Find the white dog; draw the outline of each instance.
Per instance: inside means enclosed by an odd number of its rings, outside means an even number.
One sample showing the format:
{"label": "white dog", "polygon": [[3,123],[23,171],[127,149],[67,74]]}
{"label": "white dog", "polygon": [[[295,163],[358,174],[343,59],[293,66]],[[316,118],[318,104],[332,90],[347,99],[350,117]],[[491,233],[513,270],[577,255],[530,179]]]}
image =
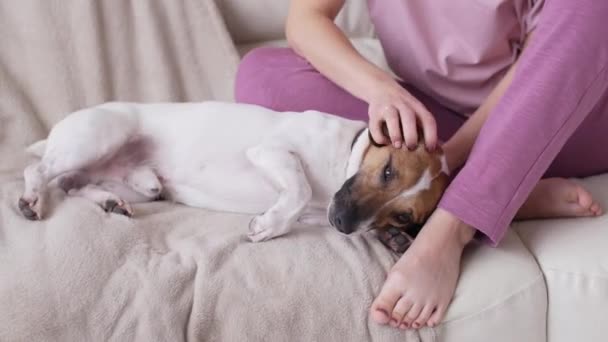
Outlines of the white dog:
{"label": "white dog", "polygon": [[39,141],[27,149],[42,159],[24,170],[25,191],[18,205],[24,217],[35,220],[43,218],[46,187],[53,180],[69,194],[91,199],[107,211],[127,215],[133,214],[128,202],[152,201],[160,197],[191,206],[223,211],[258,214],[251,222],[249,236],[252,241],[263,241],[286,233],[295,223],[316,224],[330,223],[345,234],[360,229],[378,229],[418,227],[434,208],[447,183],[447,169],[441,152],[431,154],[420,148],[414,151],[377,146],[371,141],[363,123],[312,111],[301,113],[280,113],[257,106],[216,102],[139,104],[138,103],[108,103],[74,112],[53,127],[47,140]]}

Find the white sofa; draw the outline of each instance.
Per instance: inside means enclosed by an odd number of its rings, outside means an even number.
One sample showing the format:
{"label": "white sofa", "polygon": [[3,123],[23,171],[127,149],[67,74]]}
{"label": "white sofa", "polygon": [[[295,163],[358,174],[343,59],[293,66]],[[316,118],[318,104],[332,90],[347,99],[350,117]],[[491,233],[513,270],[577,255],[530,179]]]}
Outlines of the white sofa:
{"label": "white sofa", "polygon": [[[464,262],[464,270],[452,305],[443,325],[430,333],[438,341],[608,341],[608,216],[590,219],[586,218],[521,222],[513,224],[512,230],[497,249],[470,247]],[[238,53],[241,57],[253,48],[261,46],[287,46],[284,36],[284,22],[290,1],[266,0],[216,0]],[[365,0],[348,0],[335,22],[348,34],[356,48],[370,60],[384,69],[390,71],[368,15]],[[608,175],[581,180],[594,194],[604,206],[608,206]]]}

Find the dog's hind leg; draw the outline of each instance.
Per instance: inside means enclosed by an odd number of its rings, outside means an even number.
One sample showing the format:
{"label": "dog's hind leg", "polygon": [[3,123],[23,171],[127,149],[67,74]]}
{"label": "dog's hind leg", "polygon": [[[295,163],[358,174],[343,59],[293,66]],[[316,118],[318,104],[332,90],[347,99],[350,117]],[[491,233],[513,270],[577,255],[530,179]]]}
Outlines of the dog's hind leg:
{"label": "dog's hind leg", "polygon": [[77,112],[67,117],[53,128],[47,140],[45,150],[41,160],[27,167],[24,171],[25,190],[18,202],[19,209],[24,216],[31,220],[37,220],[42,218],[44,209],[44,202],[48,183],[58,176],[82,170],[112,155],[132,137],[136,126],[135,120],[124,114],[110,111],[102,108],[95,107]]}
{"label": "dog's hind leg", "polygon": [[24,217],[30,220],[38,220],[42,217],[42,212],[46,198],[46,185],[48,181],[47,173],[47,166],[40,162],[38,162],[26,167],[24,171],[25,188],[23,193],[18,202],[18,207]]}
{"label": "dog's hind leg", "polygon": [[129,204],[120,198],[115,194],[99,186],[92,184],[88,184],[78,189],[74,188],[67,193],[71,196],[79,196],[91,200],[99,205],[107,212],[119,214],[131,217],[133,212]]}
{"label": "dog's hind leg", "polygon": [[252,148],[247,151],[247,158],[281,191],[276,203],[263,214],[256,217],[250,222],[250,228],[249,238],[255,242],[264,241],[287,233],[300,215],[312,197],[312,191],[299,158],[297,154],[291,152],[284,147],[264,144]]}

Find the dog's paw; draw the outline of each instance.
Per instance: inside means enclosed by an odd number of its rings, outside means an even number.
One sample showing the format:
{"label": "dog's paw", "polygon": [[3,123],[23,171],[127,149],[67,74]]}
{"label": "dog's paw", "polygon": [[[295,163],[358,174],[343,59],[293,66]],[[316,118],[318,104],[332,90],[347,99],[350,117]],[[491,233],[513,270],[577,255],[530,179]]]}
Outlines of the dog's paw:
{"label": "dog's paw", "polygon": [[38,198],[35,198],[31,200],[28,200],[22,197],[18,202],[18,207],[20,211],[25,218],[29,220],[41,220],[41,215],[40,202]]}
{"label": "dog's paw", "polygon": [[130,217],[133,215],[133,211],[129,204],[123,201],[108,200],[103,204],[103,209],[107,212],[114,213],[125,216]]}
{"label": "dog's paw", "polygon": [[249,231],[248,235],[249,239],[253,242],[259,242],[266,241],[278,236],[286,233],[287,229],[287,225],[276,218],[276,216],[270,213],[267,213],[262,215],[257,216],[252,219],[249,224]]}
{"label": "dog's paw", "polygon": [[386,230],[380,231],[378,233],[378,237],[381,242],[391,250],[395,253],[400,254],[404,253],[414,240],[407,233],[395,227],[391,227]]}
{"label": "dog's paw", "polygon": [[141,167],[134,170],[127,176],[125,180],[126,184],[130,186],[134,190],[140,194],[150,199],[155,199],[161,196],[163,190],[163,186],[160,180],[156,174],[149,168],[145,167]]}
{"label": "dog's paw", "polygon": [[163,185],[158,182],[148,184],[130,184],[133,189],[138,193],[151,200],[156,200],[162,196]]}

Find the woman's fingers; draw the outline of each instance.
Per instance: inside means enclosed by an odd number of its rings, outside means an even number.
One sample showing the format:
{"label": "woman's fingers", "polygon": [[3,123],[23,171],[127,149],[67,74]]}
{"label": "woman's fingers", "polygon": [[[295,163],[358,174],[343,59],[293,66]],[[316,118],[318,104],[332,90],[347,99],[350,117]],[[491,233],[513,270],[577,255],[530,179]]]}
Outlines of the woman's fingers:
{"label": "woman's fingers", "polygon": [[404,103],[400,103],[398,107],[399,111],[399,115],[401,122],[405,144],[409,149],[413,149],[416,147],[418,140],[417,124],[416,119],[416,115],[412,109],[408,105]]}
{"label": "woman's fingers", "polygon": [[391,106],[385,110],[384,116],[388,131],[389,136],[392,144],[395,148],[401,148],[403,140],[403,137],[401,128],[399,111],[395,107]]}
{"label": "woman's fingers", "polygon": [[381,145],[385,145],[389,142],[383,131],[384,118],[379,115],[370,115],[369,128],[372,137],[375,143]]}
{"label": "woman's fingers", "polygon": [[433,151],[436,149],[438,142],[437,126],[434,116],[422,115],[419,118],[423,130],[425,143],[429,151]]}
{"label": "woman's fingers", "polygon": [[391,144],[396,148],[400,148],[404,144],[410,149],[415,149],[418,144],[419,136],[418,124],[421,126],[425,144],[429,151],[433,151],[436,147],[438,143],[437,125],[435,119],[422,103],[412,96],[405,89],[400,88],[398,92],[379,99],[379,101],[370,103],[370,119],[369,126],[372,137],[376,143],[383,145]]}
{"label": "woman's fingers", "polygon": [[438,140],[437,127],[436,122],[434,117],[421,102],[414,98],[408,99],[408,103],[413,109],[416,113],[422,127],[424,135],[425,144],[428,150],[432,151],[436,148]]}

